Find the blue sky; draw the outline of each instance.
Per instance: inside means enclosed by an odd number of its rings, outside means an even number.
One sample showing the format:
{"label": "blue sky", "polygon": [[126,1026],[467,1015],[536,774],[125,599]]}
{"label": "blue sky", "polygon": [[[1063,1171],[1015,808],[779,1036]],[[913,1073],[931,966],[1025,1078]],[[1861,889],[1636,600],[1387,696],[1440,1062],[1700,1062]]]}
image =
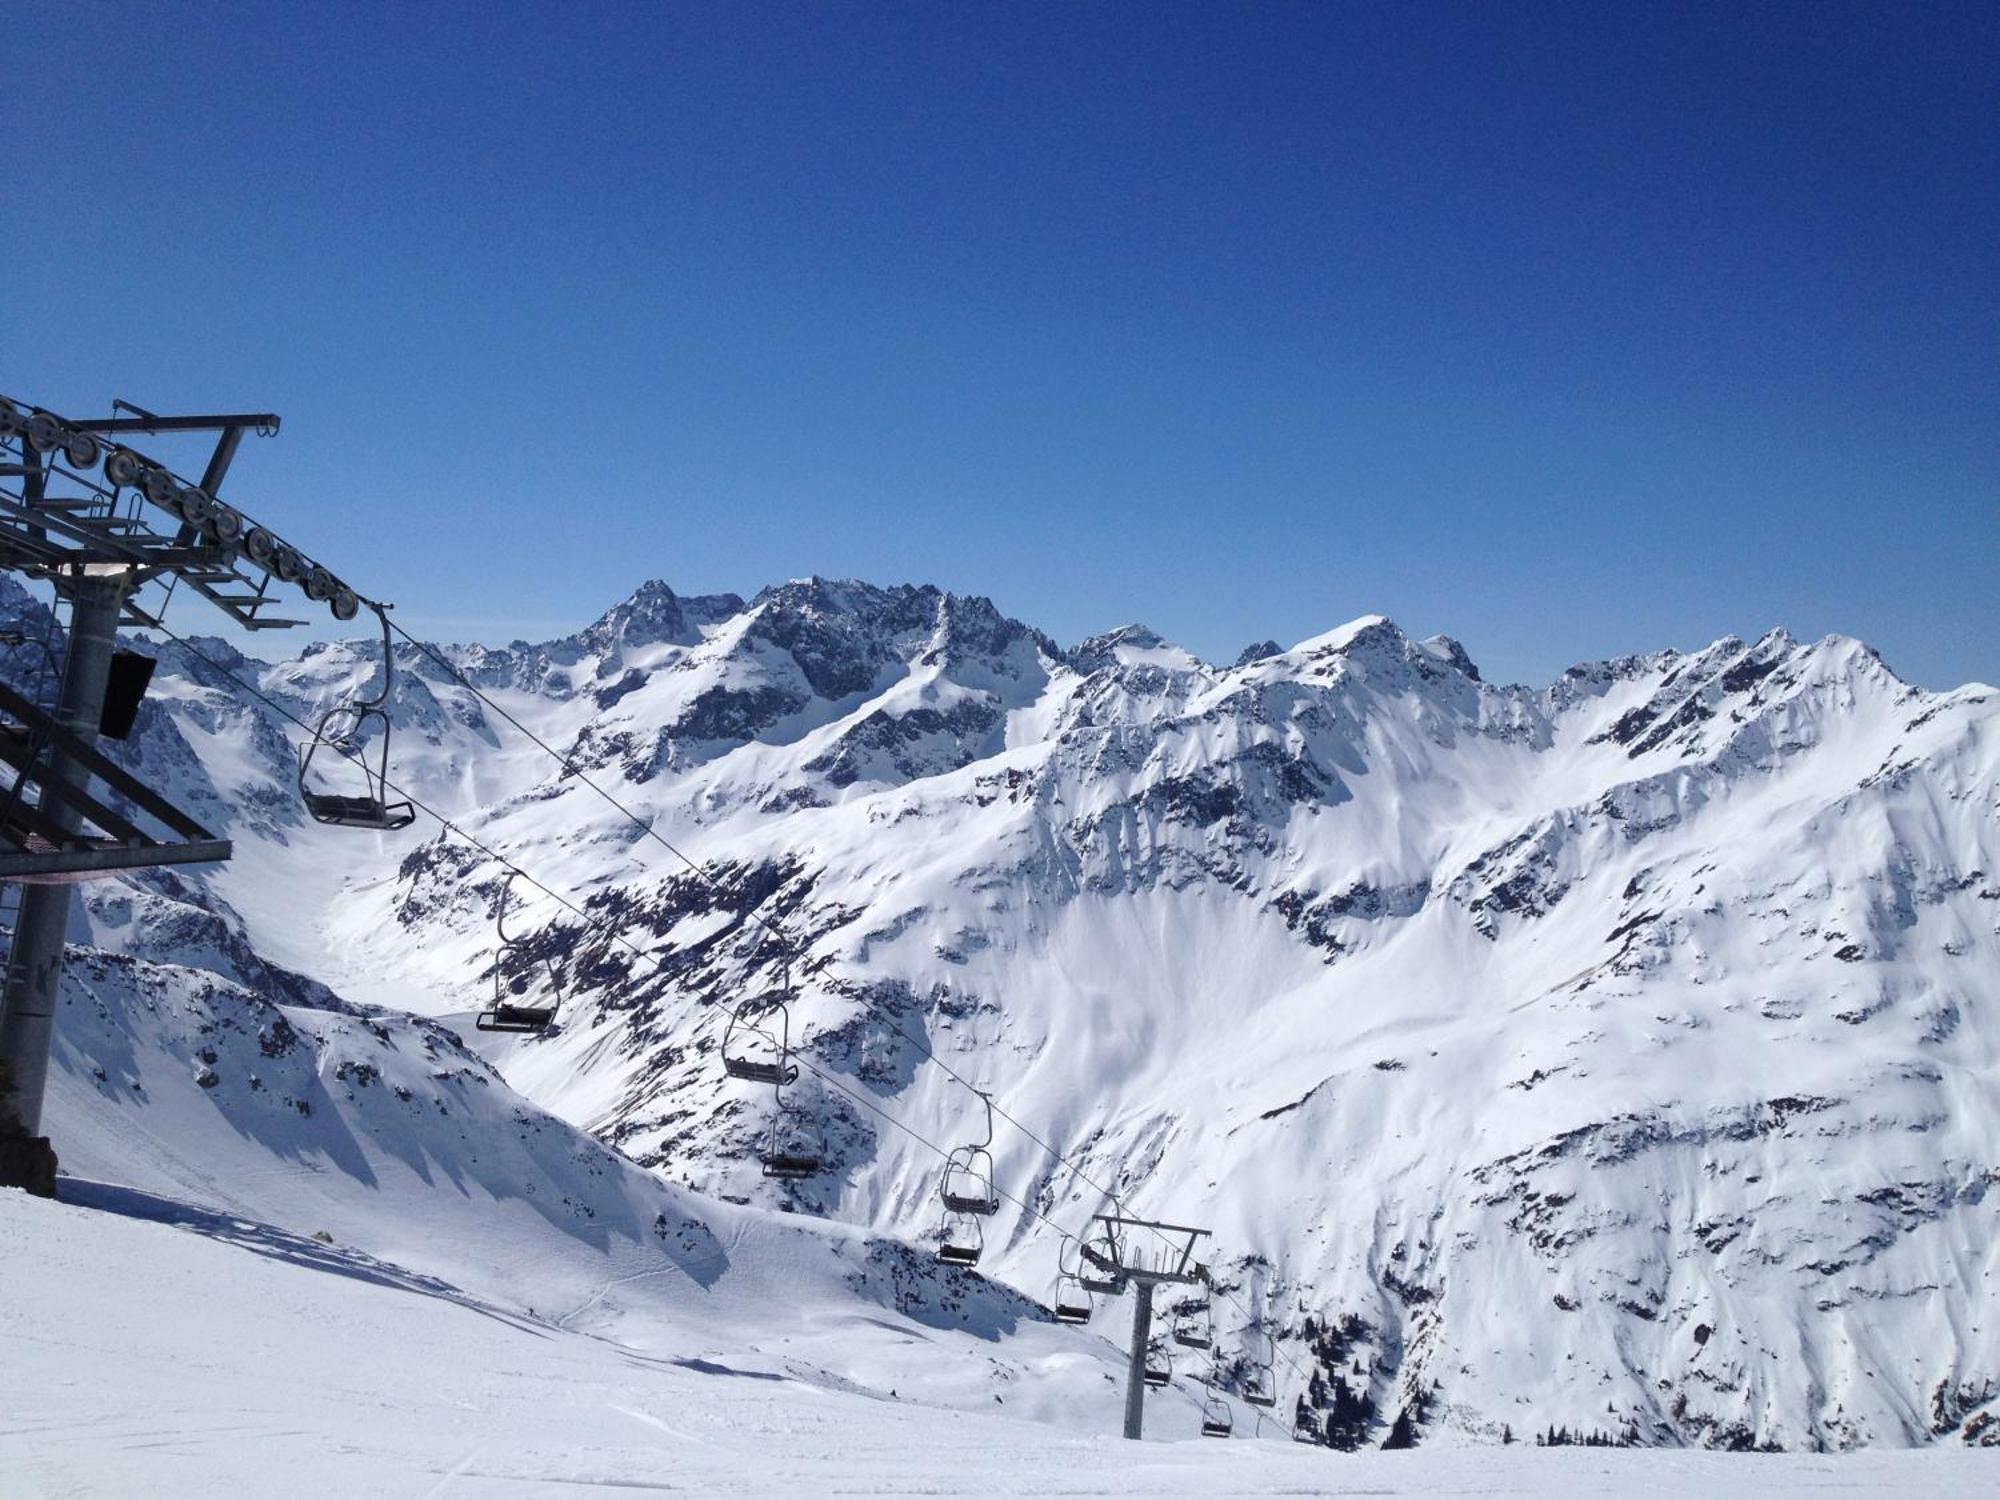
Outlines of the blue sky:
{"label": "blue sky", "polygon": [[0,130],[13,170],[0,250],[0,390],[77,413],[120,396],[159,410],[275,408],[285,431],[239,459],[233,497],[434,635],[535,638],[585,622],[650,575],[693,593],[818,572],[976,591],[1066,641],[1135,618],[1213,658],[1269,635],[1287,643],[1366,611],[1460,637],[1491,676],[1542,681],[1573,660],[1786,627],[1863,636],[1918,682],[2000,681],[2000,13],[1991,6],[1179,5],[124,6],[33,0],[12,7]]}

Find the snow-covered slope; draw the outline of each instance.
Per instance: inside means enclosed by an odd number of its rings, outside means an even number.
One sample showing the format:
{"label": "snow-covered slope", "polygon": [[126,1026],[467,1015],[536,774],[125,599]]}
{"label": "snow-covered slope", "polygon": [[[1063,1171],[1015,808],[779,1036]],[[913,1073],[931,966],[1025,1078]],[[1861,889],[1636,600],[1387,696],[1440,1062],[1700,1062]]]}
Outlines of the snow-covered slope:
{"label": "snow-covered slope", "polygon": [[9,1360],[8,1417],[0,1438],[0,1492],[27,1500],[74,1495],[523,1497],[602,1491],[718,1495],[1035,1495],[1462,1494],[1502,1489],[1545,1496],[1676,1496],[1694,1492],[1911,1497],[1977,1493],[1991,1455],[1937,1451],[1767,1457],[1533,1449],[1335,1455],[1277,1443],[1126,1444],[1022,1421],[997,1404],[979,1413],[932,1409],[714,1360],[651,1358],[418,1281],[344,1251],[243,1223],[116,1215],[1,1193],[0,1240],[9,1296],[0,1300],[0,1349]]}
{"label": "snow-covered slope", "polygon": [[[399,651],[395,775],[459,826],[383,837],[314,827],[295,810],[285,721],[171,643],[131,751],[157,780],[237,837],[237,860],[209,877],[93,889],[88,935],[126,953],[200,963],[262,989],[255,963],[409,1012],[459,1018],[491,993],[492,902],[501,870],[465,838],[494,847],[588,910],[588,923],[544,900],[515,919],[563,981],[560,1033],[488,1053],[512,1086],[674,1182],[921,1240],[936,1224],[936,1157],[840,1094],[801,1090],[830,1126],[830,1169],[789,1188],[756,1173],[766,1096],[719,1072],[720,1010],[776,982],[779,952],[747,918],[778,921],[803,949],[793,1024],[806,1058],[931,1142],[977,1136],[979,1105],[929,1054],[993,1093],[1008,1115],[1083,1164],[1085,1180],[1004,1119],[994,1147],[1003,1187],[1074,1229],[1114,1186],[1129,1209],[1214,1228],[1231,1378],[1270,1327],[1306,1427],[1341,1447],[1380,1441],[1399,1415],[1427,1441],[1567,1427],[1656,1443],[1830,1447],[1989,1435],[2000,1390],[2000,1330],[1986,1326],[1999,1209],[2000,695],[1911,689],[1859,642],[1784,636],[1579,666],[1543,690],[1489,685],[1452,640],[1415,641],[1378,616],[1219,668],[1132,626],[1065,650],[977,598],[808,579],[757,595],[685,599],[654,583],[572,639],[448,652],[469,678],[568,760],[549,758],[433,662]],[[338,643],[271,666],[197,645],[301,715],[370,677],[380,650]],[[988,1236],[994,1273],[1045,1298],[1056,1249],[1048,1226],[1008,1204]],[[707,868],[704,880],[601,800],[588,777]]]}
{"label": "snow-covered slope", "polygon": [[[1118,1421],[1120,1353],[1104,1340],[1054,1325],[1033,1301],[898,1243],[842,1224],[709,1200],[647,1172],[522,1099],[447,1028],[401,1015],[273,1004],[213,973],[79,948],[66,976],[47,1124],[62,1145],[65,1201],[179,1225],[265,1254],[475,1308],[516,1327],[599,1336],[634,1358],[724,1369],[811,1387],[977,1411],[1003,1405],[1019,1416],[1104,1432]],[[1155,1411],[1160,1436],[1192,1435],[1199,1409],[1186,1391]],[[248,1316],[244,1308],[216,1308],[219,1321]]]}

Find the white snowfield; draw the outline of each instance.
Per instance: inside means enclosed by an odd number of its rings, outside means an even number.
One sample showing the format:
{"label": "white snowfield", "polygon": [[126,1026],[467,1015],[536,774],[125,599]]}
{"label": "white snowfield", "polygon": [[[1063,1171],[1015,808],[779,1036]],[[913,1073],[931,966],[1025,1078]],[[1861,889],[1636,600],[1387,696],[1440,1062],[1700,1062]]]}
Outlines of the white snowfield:
{"label": "white snowfield", "polygon": [[[1066,652],[978,599],[811,580],[741,598],[682,599],[655,583],[572,639],[447,654],[570,763],[570,775],[435,664],[400,651],[393,771],[409,788],[591,914],[588,923],[535,893],[510,927],[534,944],[530,996],[563,999],[560,1030],[529,1041],[475,1037],[465,1020],[494,994],[492,905],[502,868],[430,822],[387,837],[315,827],[297,811],[286,721],[171,644],[127,758],[238,846],[214,874],[98,883],[73,936],[102,950],[67,989],[52,1133],[77,1190],[172,1242],[225,1240],[199,1209],[447,1290],[355,1289],[399,1307],[426,1296],[518,1350],[559,1346],[785,1420],[840,1409],[813,1442],[728,1417],[690,1491],[772,1492],[755,1467],[803,1462],[794,1489],[1108,1493],[1838,1487],[1978,1491],[2000,1437],[2000,1331],[1990,1311],[2000,1236],[2000,693],[1911,689],[1858,642],[1784,637],[1580,666],[1544,690],[1486,685],[1454,642],[1412,640],[1377,616],[1224,669],[1131,626]],[[1346,1456],[1290,1443],[1117,1443],[1122,1300],[1080,1332],[1045,1321],[1058,1235],[1016,1199],[1079,1231],[1109,1185],[1132,1212],[1213,1228],[1220,1383],[1240,1393],[1273,1335],[1280,1402],[1264,1429],[1373,1449],[1402,1421],[1417,1451]],[[794,1042],[841,1090],[797,1090],[828,1129],[828,1170],[790,1187],[758,1174],[770,1092],[721,1076],[722,1011],[776,984],[779,958],[752,915],[796,937]],[[977,1138],[981,1108],[932,1056],[996,1096],[999,1212],[977,1278],[936,1268],[938,1158],[923,1143]],[[305,716],[377,673],[380,652],[342,643],[270,665],[200,648]],[[1533,1448],[1547,1429],[1654,1446],[1869,1450],[1836,1458]],[[653,1463],[652,1437],[613,1416],[547,1457]],[[1194,1434],[1187,1354],[1149,1409],[1149,1438]],[[590,792],[580,769],[713,874],[707,885]],[[784,1379],[701,1378],[676,1358]],[[493,1397],[496,1430],[541,1431]],[[478,1054],[407,1014],[448,1018]],[[1084,1165],[1059,1168],[1014,1120]],[[331,992],[396,1012],[350,1016]],[[702,1282],[711,1241],[729,1268]],[[953,1470],[960,1441],[987,1467]]]}
{"label": "white snowfield", "polygon": [[694,1495],[1084,1495],[1531,1494],[1541,1496],[1736,1494],[1973,1495],[1992,1492],[1992,1455],[1939,1449],[1828,1456],[1513,1448],[1346,1454],[1285,1443],[1122,1443],[999,1414],[969,1414],[806,1382],[755,1360],[734,1364],[651,1356],[476,1300],[316,1242],[229,1218],[150,1222],[113,1197],[114,1211],[41,1202],[0,1190],[0,1351],[7,1377],[0,1421],[0,1491],[14,1500],[82,1496],[515,1497],[637,1492]]}

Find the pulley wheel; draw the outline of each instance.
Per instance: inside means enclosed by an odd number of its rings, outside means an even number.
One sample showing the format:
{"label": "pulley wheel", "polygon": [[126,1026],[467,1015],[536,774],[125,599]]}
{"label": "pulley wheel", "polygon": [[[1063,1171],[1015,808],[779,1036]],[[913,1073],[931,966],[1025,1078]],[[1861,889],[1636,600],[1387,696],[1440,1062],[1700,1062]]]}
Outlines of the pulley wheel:
{"label": "pulley wheel", "polygon": [[144,472],[144,464],[137,454],[128,449],[115,447],[104,462],[104,473],[106,480],[116,488],[138,485]]}
{"label": "pulley wheel", "polygon": [[181,505],[181,488],[164,469],[152,468],[145,473],[141,482],[143,490],[149,502],[163,509],[179,514]]}
{"label": "pulley wheel", "polygon": [[62,424],[54,417],[46,413],[38,413],[27,422],[26,436],[27,444],[38,452],[47,452],[61,445],[67,434]]}
{"label": "pulley wheel", "polygon": [[99,442],[93,434],[81,431],[70,431],[64,446],[64,453],[72,467],[81,470],[88,470],[96,464],[101,450]]}

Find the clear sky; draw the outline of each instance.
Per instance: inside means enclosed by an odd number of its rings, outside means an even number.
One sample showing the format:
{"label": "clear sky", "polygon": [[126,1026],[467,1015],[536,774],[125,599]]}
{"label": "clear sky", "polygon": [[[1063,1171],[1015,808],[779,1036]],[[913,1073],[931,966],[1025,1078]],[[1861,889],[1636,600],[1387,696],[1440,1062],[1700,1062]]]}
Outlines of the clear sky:
{"label": "clear sky", "polygon": [[432,635],[538,638],[582,623],[653,575],[683,592],[739,590],[813,572],[974,591],[1066,641],[1136,618],[1212,658],[1267,636],[1288,643],[1366,611],[1460,637],[1493,678],[1544,680],[1573,660],[1765,630],[1861,635],[1918,682],[2000,681],[2000,6],[1976,5],[1271,4],[135,5],[14,0],[0,126],[9,172],[0,238],[0,391],[79,413],[121,396],[157,410],[277,409],[284,434],[245,446],[233,497]]}

